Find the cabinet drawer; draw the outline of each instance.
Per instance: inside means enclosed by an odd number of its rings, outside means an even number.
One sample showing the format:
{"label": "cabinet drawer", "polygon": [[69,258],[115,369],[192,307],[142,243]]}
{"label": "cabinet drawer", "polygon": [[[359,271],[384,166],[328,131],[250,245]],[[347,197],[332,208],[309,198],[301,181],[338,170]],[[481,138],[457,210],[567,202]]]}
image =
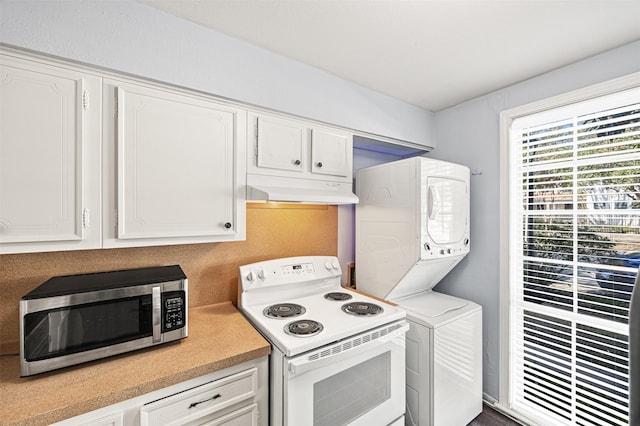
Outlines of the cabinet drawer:
{"label": "cabinet drawer", "polygon": [[140,410],[140,420],[142,426],[173,425],[179,425],[192,422],[237,403],[255,396],[257,387],[257,368],[250,369],[188,390],[144,405]]}

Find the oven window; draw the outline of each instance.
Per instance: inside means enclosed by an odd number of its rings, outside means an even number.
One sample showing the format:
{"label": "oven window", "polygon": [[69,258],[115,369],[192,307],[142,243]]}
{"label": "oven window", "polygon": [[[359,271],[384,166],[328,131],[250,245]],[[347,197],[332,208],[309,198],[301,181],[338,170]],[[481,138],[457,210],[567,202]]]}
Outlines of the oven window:
{"label": "oven window", "polygon": [[333,426],[347,424],[390,398],[391,390],[391,354],[389,351],[361,363],[314,384],[313,395],[314,401],[313,426]]}

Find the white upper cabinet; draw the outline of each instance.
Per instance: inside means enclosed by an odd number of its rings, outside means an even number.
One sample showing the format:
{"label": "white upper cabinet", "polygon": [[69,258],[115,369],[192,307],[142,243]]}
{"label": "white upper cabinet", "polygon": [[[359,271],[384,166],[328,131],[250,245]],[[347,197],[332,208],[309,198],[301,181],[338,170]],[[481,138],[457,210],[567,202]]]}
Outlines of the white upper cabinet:
{"label": "white upper cabinet", "polygon": [[346,131],[316,124],[309,121],[278,117],[261,113],[250,113],[248,160],[247,172],[251,174],[346,182],[352,182],[352,165],[353,151],[352,134]]}
{"label": "white upper cabinet", "polygon": [[306,127],[298,122],[266,116],[259,116],[255,118],[257,131],[256,136],[256,167],[260,169],[266,169],[298,173],[304,172],[307,167],[307,141],[308,137]]}
{"label": "white upper cabinet", "polygon": [[[246,193],[258,182],[268,187],[293,188],[295,193],[289,201],[317,201],[319,191],[328,202],[342,203],[344,191],[351,192],[353,161],[353,135],[349,131],[276,113],[248,112],[242,105],[197,92],[6,48],[0,48],[0,254],[235,241],[246,239]],[[315,198],[307,194],[312,186]],[[256,193],[266,188],[253,188]]]}
{"label": "white upper cabinet", "polygon": [[48,63],[25,60],[17,56],[0,54],[0,253],[18,253],[43,251],[88,249],[100,247],[100,166],[101,78]]}
{"label": "white upper cabinet", "polygon": [[245,212],[244,201],[246,138],[246,111],[214,101],[206,97],[162,87],[127,81],[105,80],[105,123],[111,120],[114,125],[106,125],[104,136],[105,176],[104,189],[107,196],[105,207],[104,247],[158,245],[241,240],[245,239]]}
{"label": "white upper cabinet", "polygon": [[336,130],[318,127],[311,128],[311,172],[316,174],[347,178],[351,181],[352,171],[352,153],[353,151],[351,134]]}

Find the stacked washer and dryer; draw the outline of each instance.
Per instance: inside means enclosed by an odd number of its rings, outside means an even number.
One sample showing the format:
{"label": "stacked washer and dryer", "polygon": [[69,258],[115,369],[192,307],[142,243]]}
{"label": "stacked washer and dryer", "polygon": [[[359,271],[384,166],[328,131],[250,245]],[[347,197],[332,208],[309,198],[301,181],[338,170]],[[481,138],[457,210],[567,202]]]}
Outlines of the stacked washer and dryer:
{"label": "stacked washer and dryer", "polygon": [[356,245],[357,289],[395,303],[406,310],[410,328],[406,336],[406,406],[405,425],[462,426],[472,421],[482,410],[482,307],[476,303],[433,291],[433,287],[470,251],[469,198],[469,169],[462,165],[421,157],[415,157],[358,170],[355,189],[360,200],[356,208]]}

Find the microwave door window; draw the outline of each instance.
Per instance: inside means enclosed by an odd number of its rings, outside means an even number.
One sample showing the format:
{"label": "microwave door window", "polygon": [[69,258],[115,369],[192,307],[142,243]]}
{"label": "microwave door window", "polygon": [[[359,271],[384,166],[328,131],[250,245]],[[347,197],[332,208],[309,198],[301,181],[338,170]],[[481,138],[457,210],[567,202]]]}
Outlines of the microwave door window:
{"label": "microwave door window", "polygon": [[110,303],[92,306],[89,311],[83,313],[81,327],[86,329],[83,340],[83,344],[92,346],[104,343],[113,344],[128,340],[129,337],[139,338],[143,337],[140,328],[140,319],[138,313],[138,300],[135,299],[127,301],[118,301],[118,303]]}
{"label": "microwave door window", "polygon": [[26,330],[24,344],[24,351],[26,360],[29,361],[45,358],[50,352],[49,326],[48,315],[40,313],[36,313],[34,314],[29,314],[25,317],[24,324]]}
{"label": "microwave door window", "polygon": [[78,305],[73,307],[29,314],[25,316],[25,327],[27,331],[25,339],[25,351],[26,359],[30,361],[90,350],[151,336],[152,330],[151,297],[146,295],[127,299],[90,304]]}
{"label": "microwave door window", "polygon": [[68,334],[68,327],[69,323],[68,319],[69,315],[69,310],[62,310],[49,313],[48,315],[49,331],[49,352],[57,352],[65,348]]}
{"label": "microwave door window", "polygon": [[[26,359],[29,361],[48,358],[53,355],[57,355],[67,353],[69,348],[80,346],[82,344],[84,335],[82,328],[82,321],[78,313],[74,310],[67,308],[26,315],[25,323],[25,327],[32,330],[27,335],[25,339],[25,349]],[[31,329],[31,324],[35,321],[36,325]]]}

